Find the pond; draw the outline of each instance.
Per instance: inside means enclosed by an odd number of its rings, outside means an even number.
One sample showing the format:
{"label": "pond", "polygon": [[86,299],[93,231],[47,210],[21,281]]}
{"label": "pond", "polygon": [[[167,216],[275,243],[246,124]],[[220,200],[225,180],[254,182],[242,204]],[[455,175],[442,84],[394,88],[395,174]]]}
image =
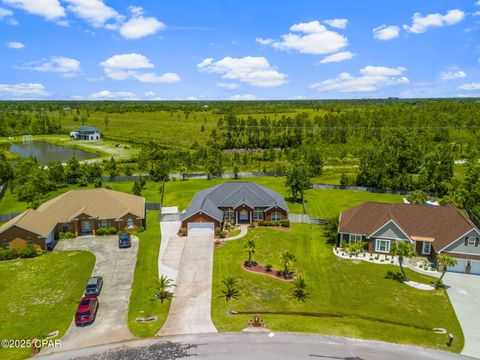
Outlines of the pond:
{"label": "pond", "polygon": [[58,145],[44,141],[34,141],[30,143],[20,143],[0,144],[0,148],[26,158],[32,156],[36,158],[39,163],[44,164],[54,161],[66,162],[71,156],[75,155],[78,160],[91,159],[99,156],[96,154],[65,146]]}

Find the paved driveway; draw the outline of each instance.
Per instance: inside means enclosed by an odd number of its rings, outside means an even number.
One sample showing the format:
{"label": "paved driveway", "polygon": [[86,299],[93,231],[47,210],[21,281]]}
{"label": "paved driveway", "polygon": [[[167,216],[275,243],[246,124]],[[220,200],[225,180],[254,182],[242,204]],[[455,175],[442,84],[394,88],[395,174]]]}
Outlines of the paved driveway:
{"label": "paved driveway", "polygon": [[138,247],[138,237],[132,236],[132,248],[118,249],[118,240],[116,236],[96,237],[89,236],[59,241],[54,251],[75,250],[84,250],[92,252],[96,257],[96,263],[92,275],[102,276],[104,280],[103,288],[99,298],[99,307],[96,319],[92,325],[84,327],[76,327],[73,321],[67,333],[62,339],[62,351],[75,348],[115,342],[133,338],[133,336],[128,329],[127,322],[128,307],[135,266]]}
{"label": "paved driveway", "polygon": [[461,354],[480,358],[480,276],[460,273],[447,272],[444,278],[444,283],[449,287],[447,291],[464,333],[465,339],[465,346]]}
{"label": "paved driveway", "polygon": [[207,229],[196,229],[190,231],[185,243],[176,281],[177,286],[167,319],[164,325],[158,334],[159,335],[189,334],[215,332],[217,331],[211,319],[211,300],[213,265],[213,258],[214,236],[213,230]]}

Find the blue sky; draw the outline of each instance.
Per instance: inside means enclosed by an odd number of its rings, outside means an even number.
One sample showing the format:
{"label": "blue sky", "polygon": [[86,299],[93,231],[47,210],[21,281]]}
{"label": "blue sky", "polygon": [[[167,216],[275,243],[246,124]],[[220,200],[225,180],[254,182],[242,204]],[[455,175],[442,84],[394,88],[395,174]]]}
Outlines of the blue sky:
{"label": "blue sky", "polygon": [[480,96],[480,0],[454,1],[427,0],[309,1],[265,0],[157,1],[111,0],[0,0],[0,99],[88,99],[95,100],[148,99],[301,99],[403,97],[447,97]]}

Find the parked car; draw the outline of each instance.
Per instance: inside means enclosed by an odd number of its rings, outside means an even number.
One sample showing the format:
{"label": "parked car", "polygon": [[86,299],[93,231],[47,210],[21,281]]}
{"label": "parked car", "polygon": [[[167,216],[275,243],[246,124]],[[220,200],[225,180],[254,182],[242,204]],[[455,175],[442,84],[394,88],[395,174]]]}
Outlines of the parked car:
{"label": "parked car", "polygon": [[98,308],[99,304],[98,300],[96,296],[86,296],[81,299],[76,311],[75,318],[75,322],[76,326],[83,326],[88,325],[94,322]]}
{"label": "parked car", "polygon": [[119,248],[130,248],[131,246],[131,235],[128,233],[124,232],[119,234]]}
{"label": "parked car", "polygon": [[96,296],[100,295],[101,290],[103,286],[103,278],[99,276],[94,276],[96,277],[92,277],[88,280],[85,292],[85,296],[92,295]]}

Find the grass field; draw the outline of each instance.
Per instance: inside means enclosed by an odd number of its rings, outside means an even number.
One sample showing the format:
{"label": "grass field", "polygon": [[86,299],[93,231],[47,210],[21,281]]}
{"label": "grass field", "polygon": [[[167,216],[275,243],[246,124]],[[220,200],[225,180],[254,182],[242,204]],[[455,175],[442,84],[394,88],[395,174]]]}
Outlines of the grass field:
{"label": "grass field", "polygon": [[[244,240],[228,242],[222,247],[215,249],[214,264],[212,308],[212,318],[219,331],[241,331],[254,315],[229,315],[228,310],[261,312],[266,311],[293,311],[335,313],[344,314],[339,318],[326,317],[322,318],[291,315],[259,315],[271,331],[288,331],[317,333],[329,335],[379,340],[398,343],[413,344],[439,349],[459,352],[463,346],[463,334],[445,290],[423,291],[415,289],[385,277],[387,271],[397,272],[399,268],[392,265],[383,265],[340,259],[333,255],[331,246],[326,243],[322,235],[322,227],[294,224],[290,231],[261,228],[250,229]],[[248,239],[255,239],[257,247],[253,259],[263,264],[271,264],[277,269],[281,267],[278,259],[281,251],[286,250],[293,252],[298,260],[292,268],[307,279],[311,296],[306,303],[299,302],[291,296],[290,284],[267,276],[249,273],[241,268],[241,263],[248,258],[242,244]],[[228,275],[238,277],[241,294],[238,300],[225,301],[221,293],[221,280]],[[433,327],[442,327],[454,334],[456,340],[451,348],[446,346],[447,336],[433,333]],[[433,283],[433,278],[407,270],[410,279],[424,283]]]}
{"label": "grass field", "polygon": [[[159,281],[158,278],[158,257],[160,245],[160,229],[158,221],[159,211],[148,211],[146,231],[138,234],[140,241],[129,307],[128,316],[128,325],[132,333],[139,337],[152,337],[158,332],[166,319],[170,305],[170,300],[162,304],[159,301],[153,300]],[[158,316],[158,321],[149,323],[138,323],[134,320],[138,317],[148,317],[150,316]]]}
{"label": "grass field", "polygon": [[[49,253],[33,259],[23,259],[0,262],[0,300],[2,307],[0,314],[0,339],[44,339],[48,333],[59,330],[61,337],[66,332],[72,321],[79,300],[83,294],[85,286],[95,263],[95,256],[89,252],[79,251]],[[31,355],[31,348],[22,349],[0,349],[0,359],[21,359]]]}

